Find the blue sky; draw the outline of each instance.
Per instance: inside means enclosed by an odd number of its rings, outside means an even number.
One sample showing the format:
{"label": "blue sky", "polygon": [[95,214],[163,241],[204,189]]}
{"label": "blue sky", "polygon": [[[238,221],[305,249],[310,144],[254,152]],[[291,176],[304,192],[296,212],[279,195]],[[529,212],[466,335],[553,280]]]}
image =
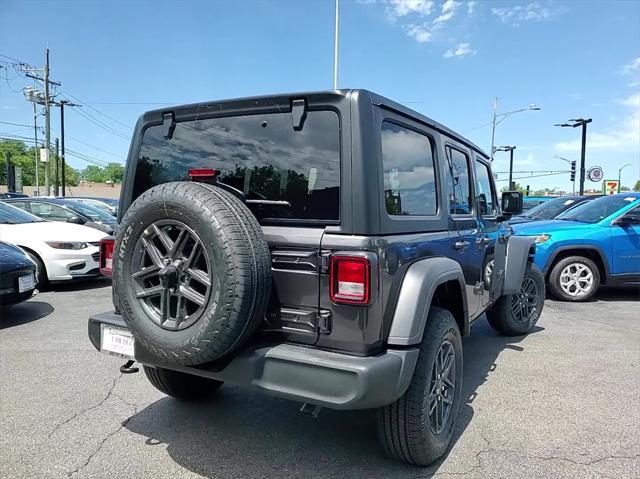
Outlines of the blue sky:
{"label": "blue sky", "polygon": [[[340,88],[367,88],[400,101],[465,135],[488,151],[490,144],[490,123],[494,98],[500,97],[499,112],[536,104],[543,109],[510,116],[497,128],[496,145],[517,145],[515,170],[559,170],[568,166],[553,155],[579,160],[579,129],[557,128],[552,125],[580,116],[594,118],[589,130],[587,166],[602,165],[606,178],[615,178],[621,165],[633,163],[622,172],[623,184],[632,186],[640,175],[640,1],[515,1],[341,0],[339,84]],[[69,149],[103,161],[125,161],[132,126],[142,111],[173,104],[279,92],[329,89],[332,85],[334,1],[118,1],[32,1],[0,0],[0,56],[0,101],[0,137],[9,134],[32,136],[32,129],[7,123],[32,125],[31,107],[19,91],[30,83],[14,71],[11,58],[41,66],[47,44],[51,50],[52,78],[63,83],[62,91],[85,105],[80,112],[68,111],[66,124]],[[534,188],[546,186],[570,189],[569,174],[517,180]],[[497,152],[494,171],[507,170],[506,154]],[[69,155],[71,165],[82,169],[87,163]],[[57,135],[59,113],[55,109],[52,125]]]}

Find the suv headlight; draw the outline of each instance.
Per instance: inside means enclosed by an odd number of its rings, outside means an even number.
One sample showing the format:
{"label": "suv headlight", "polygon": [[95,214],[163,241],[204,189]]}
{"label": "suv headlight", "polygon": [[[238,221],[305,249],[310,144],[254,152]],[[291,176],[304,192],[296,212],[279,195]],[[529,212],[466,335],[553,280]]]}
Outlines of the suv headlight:
{"label": "suv headlight", "polygon": [[544,243],[550,239],[551,235],[547,234],[543,234],[539,235],[532,235],[528,237],[535,239],[535,244],[540,244]]}
{"label": "suv headlight", "polygon": [[55,249],[76,250],[87,248],[88,246],[86,242],[72,242],[50,241],[46,241],[46,244]]}

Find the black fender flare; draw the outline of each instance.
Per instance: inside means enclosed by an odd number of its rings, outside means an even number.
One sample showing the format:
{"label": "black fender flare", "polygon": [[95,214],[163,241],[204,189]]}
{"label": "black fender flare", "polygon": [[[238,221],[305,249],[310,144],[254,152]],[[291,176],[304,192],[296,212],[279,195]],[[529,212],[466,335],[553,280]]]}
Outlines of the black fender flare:
{"label": "black fender flare", "polygon": [[[441,285],[449,281],[458,281],[462,294],[465,329],[468,329],[469,320],[464,276],[461,266],[454,260],[444,257],[432,257],[419,260],[411,264],[404,275],[398,296],[388,337],[387,344],[402,346],[417,344],[421,342],[427,319],[429,309],[436,289]],[[460,331],[464,335],[466,331]]]}
{"label": "black fender flare", "polygon": [[499,237],[495,244],[494,257],[494,265],[491,280],[490,297],[493,302],[503,295],[515,294],[519,291],[522,283],[526,266],[531,248],[535,243],[535,239],[527,236],[516,236],[512,235],[508,237]]}

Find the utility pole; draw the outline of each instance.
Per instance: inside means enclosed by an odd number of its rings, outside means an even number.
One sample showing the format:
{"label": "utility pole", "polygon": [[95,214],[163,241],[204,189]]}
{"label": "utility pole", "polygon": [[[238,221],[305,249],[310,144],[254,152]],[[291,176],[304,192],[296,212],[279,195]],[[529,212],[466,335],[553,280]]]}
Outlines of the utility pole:
{"label": "utility pole", "polygon": [[[46,50],[46,63],[44,69],[45,106],[45,142],[47,151],[51,152],[50,135],[50,101],[49,78],[49,47]],[[47,196],[50,195],[49,179],[49,175],[46,173],[45,182],[45,188]],[[46,168],[47,173],[49,173],[50,166],[50,162],[47,161]]]}
{"label": "utility pole", "polygon": [[586,144],[587,124],[592,122],[592,118],[585,119],[579,118],[567,120],[572,123],[557,124],[554,126],[565,127],[570,127],[574,128],[582,126],[581,145],[580,175],[579,182],[580,180],[579,191],[579,195],[584,195],[585,167]]}
{"label": "utility pole", "polygon": [[335,21],[334,44],[334,61],[333,90],[338,89],[338,56],[339,34],[339,0],[335,0]]}
{"label": "utility pole", "polygon": [[35,176],[36,196],[40,196],[39,181],[39,168],[38,145],[37,122],[37,116],[36,103],[33,101],[34,128],[34,145],[35,167]]}
{"label": "utility pole", "polygon": [[65,151],[65,133],[64,110],[65,105],[72,107],[81,107],[82,105],[73,103],[65,99],[61,99],[60,101],[53,104],[60,107],[60,120],[61,142],[61,155],[59,159],[60,160],[61,176],[61,187],[62,191],[61,195],[64,197],[66,194],[66,175],[65,168],[66,170]]}
{"label": "utility pole", "polygon": [[62,168],[61,175],[62,197],[65,197],[66,186],[65,173],[66,166],[65,161],[65,143],[64,120],[64,105],[69,102],[61,99],[60,103],[60,107],[61,135],[61,170]]}
{"label": "utility pole", "polygon": [[5,151],[6,172],[7,192],[11,192],[13,191],[12,187],[12,183],[13,183],[11,179],[12,178],[11,171],[11,158],[10,153],[9,151]]}
{"label": "utility pole", "polygon": [[55,174],[54,185],[53,192],[54,190],[53,196],[58,196],[59,194],[59,140],[57,137],[55,140]]}
{"label": "utility pole", "polygon": [[[49,160],[51,149],[50,108],[52,103],[50,93],[50,84],[61,86],[61,83],[49,79],[50,68],[49,55],[49,50],[47,47],[46,52],[46,62],[44,68],[32,68],[22,65],[19,67],[20,71],[26,72],[26,76],[42,82],[44,82],[44,96],[38,91],[30,87],[24,90],[25,96],[29,101],[43,105],[45,108],[45,148],[47,152],[45,170],[45,186],[46,194],[50,195],[49,176]],[[42,72],[45,78],[33,74],[33,72]]]}

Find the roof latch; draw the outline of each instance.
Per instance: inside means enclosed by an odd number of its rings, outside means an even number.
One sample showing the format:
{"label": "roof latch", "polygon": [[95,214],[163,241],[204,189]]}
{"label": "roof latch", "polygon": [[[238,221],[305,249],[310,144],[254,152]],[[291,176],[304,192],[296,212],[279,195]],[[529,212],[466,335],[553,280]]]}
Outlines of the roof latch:
{"label": "roof latch", "polygon": [[303,125],[307,115],[307,107],[305,99],[292,99],[292,105],[291,112],[293,123],[293,128],[295,131],[299,131],[303,129]]}
{"label": "roof latch", "polygon": [[168,112],[162,114],[163,121],[162,126],[163,124],[163,136],[166,140],[170,140],[173,136],[176,125],[175,118],[173,112]]}

